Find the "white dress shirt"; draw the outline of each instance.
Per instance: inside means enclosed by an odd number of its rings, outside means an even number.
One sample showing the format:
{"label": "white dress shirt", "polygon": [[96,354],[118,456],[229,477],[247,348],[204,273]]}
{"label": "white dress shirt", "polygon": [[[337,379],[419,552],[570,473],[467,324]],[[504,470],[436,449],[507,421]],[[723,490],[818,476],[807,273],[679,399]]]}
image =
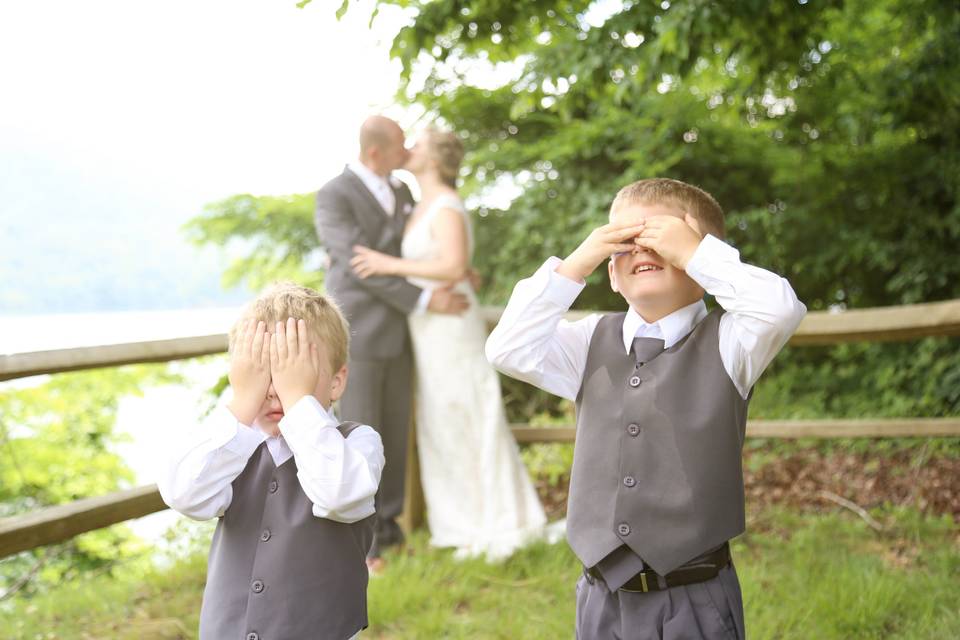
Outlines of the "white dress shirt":
{"label": "white dress shirt", "polygon": [[346,523],[355,522],[374,514],[374,496],[378,488],[385,460],[380,435],[369,426],[359,426],[345,439],[337,428],[339,422],[332,411],[328,411],[312,396],[306,396],[295,404],[279,423],[283,435],[272,438],[255,426],[241,424],[225,406],[218,407],[196,427],[181,437],[175,438],[166,469],[157,483],[165,504],[191,518],[201,520],[222,516],[232,502],[232,482],[244,470],[250,457],[265,440],[276,466],[281,465],[292,457],[296,460],[298,482],[312,503],[314,516]]}
{"label": "white dress shirt", "polygon": [[[533,276],[517,284],[499,322],[486,343],[486,356],[499,371],[567,399],[574,401],[581,385],[591,338],[602,315],[594,314],[573,323],[562,319],[585,285],[555,273],[562,260],[551,256]],[[719,350],[724,369],[745,399],[763,371],[795,331],[807,311],[787,281],[774,273],[741,262],[737,250],[711,235],[706,235],[686,267],[686,273],[711,294],[726,311],[719,324]],[[654,323],[648,323],[632,308],[627,312],[623,327],[624,349],[628,354],[635,336],[664,339],[665,348],[669,348],[686,336],[708,313],[702,300],[680,309]]]}

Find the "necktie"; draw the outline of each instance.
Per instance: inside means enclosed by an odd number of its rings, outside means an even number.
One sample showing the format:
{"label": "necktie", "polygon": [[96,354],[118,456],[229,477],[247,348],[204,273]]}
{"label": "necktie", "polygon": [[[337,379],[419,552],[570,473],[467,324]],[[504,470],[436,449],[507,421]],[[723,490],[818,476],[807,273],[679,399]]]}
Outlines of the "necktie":
{"label": "necktie", "polygon": [[653,359],[663,351],[665,345],[664,340],[654,338],[642,337],[636,337],[633,341],[632,349],[638,366],[642,366],[645,363]]}

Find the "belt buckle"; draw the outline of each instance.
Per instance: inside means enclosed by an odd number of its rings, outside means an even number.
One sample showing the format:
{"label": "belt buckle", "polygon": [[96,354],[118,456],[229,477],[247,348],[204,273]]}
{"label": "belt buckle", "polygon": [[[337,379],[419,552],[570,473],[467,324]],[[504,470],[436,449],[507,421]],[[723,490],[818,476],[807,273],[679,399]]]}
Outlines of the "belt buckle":
{"label": "belt buckle", "polygon": [[641,589],[633,589],[622,587],[618,590],[630,593],[648,593],[650,590],[647,577],[647,571],[641,571],[638,575],[640,579],[641,585]]}

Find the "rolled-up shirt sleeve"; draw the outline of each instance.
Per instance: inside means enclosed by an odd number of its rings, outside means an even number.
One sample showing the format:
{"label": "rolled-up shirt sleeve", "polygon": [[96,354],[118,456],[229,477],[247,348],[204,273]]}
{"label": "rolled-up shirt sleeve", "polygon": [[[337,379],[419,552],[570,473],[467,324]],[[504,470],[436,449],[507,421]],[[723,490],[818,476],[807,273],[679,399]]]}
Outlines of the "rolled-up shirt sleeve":
{"label": "rolled-up shirt sleeve", "polygon": [[298,471],[298,480],[303,490],[312,503],[315,516],[346,523],[355,522],[374,514],[374,497],[377,491],[385,462],[381,437],[372,427],[365,425],[357,427],[345,438],[337,428],[339,423],[313,396],[305,396],[289,410],[279,424],[284,438],[293,453]]}
{"label": "rolled-up shirt sleeve", "polygon": [[251,456],[266,438],[262,432],[239,422],[227,408],[219,406],[195,428],[172,439],[172,447],[158,481],[158,487],[162,498],[169,507],[193,519],[202,520],[222,516],[232,501],[232,482],[242,472]]}
{"label": "rolled-up shirt sleeve", "polygon": [[711,295],[726,312],[721,320],[719,329],[720,355],[726,371],[743,397],[747,397],[751,389],[765,369],[797,329],[806,312],[806,307],[798,298],[787,280],[773,272],[742,262],[736,249],[708,233],[687,264],[686,272]]}
{"label": "rolled-up shirt sleeve", "polygon": [[531,277],[517,283],[499,322],[487,340],[485,350],[488,360],[501,372],[569,400],[575,400],[580,388],[591,337],[601,317],[596,314],[572,323],[562,318],[585,286],[555,272],[562,261],[552,256]]}

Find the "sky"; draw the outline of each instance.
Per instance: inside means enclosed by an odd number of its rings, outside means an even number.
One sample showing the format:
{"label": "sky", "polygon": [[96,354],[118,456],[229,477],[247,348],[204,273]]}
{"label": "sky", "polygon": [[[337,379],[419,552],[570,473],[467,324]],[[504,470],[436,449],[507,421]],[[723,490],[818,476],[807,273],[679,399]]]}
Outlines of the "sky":
{"label": "sky", "polygon": [[7,2],[0,5],[0,77],[5,96],[0,112],[0,135],[4,145],[94,179],[114,181],[131,190],[170,189],[207,200],[239,192],[282,193],[309,190],[356,152],[356,129],[365,114],[383,110],[403,115],[391,105],[400,65],[388,59],[389,40],[404,21],[400,12],[384,10],[368,31],[371,2],[354,3],[342,21],[336,22],[333,3],[317,1],[300,10],[292,0],[250,1],[224,0],[145,2],[138,0],[77,2],[47,0],[39,3]]}
{"label": "sky", "polygon": [[[238,193],[277,195],[313,191],[338,172],[357,152],[357,130],[366,114],[382,112],[410,125],[411,115],[393,104],[401,66],[387,55],[393,36],[410,18],[398,9],[384,7],[370,29],[371,0],[355,1],[341,22],[334,17],[339,2],[316,0],[301,10],[293,0],[169,0],[162,3],[126,0],[0,2],[0,276],[0,313],[94,311],[105,297],[96,288],[115,290],[125,309],[174,308],[199,304],[201,294],[191,289],[173,293],[167,290],[201,278],[204,288],[216,291],[224,257],[213,250],[201,252],[186,243],[179,227],[209,203]],[[164,295],[153,298],[138,289],[145,280],[163,288]]]}

